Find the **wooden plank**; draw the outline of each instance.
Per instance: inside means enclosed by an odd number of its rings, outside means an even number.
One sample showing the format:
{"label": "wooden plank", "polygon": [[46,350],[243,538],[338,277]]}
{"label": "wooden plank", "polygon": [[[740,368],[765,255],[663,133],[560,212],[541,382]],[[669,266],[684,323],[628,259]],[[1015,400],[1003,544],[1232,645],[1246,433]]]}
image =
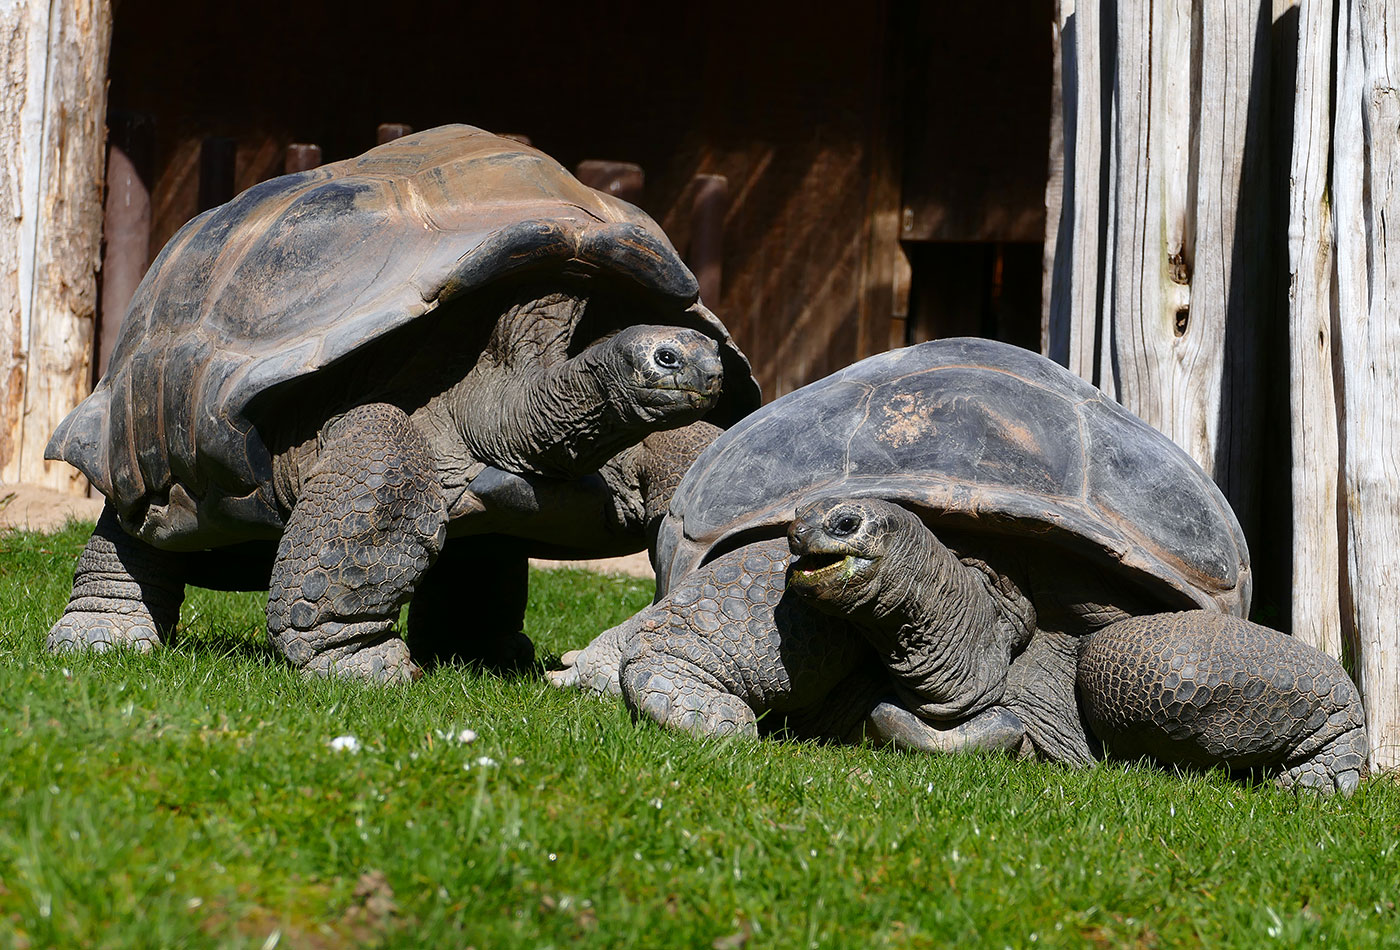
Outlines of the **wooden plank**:
{"label": "wooden plank", "polygon": [[1340,591],[1343,579],[1338,501],[1339,452],[1334,367],[1332,294],[1333,232],[1327,175],[1330,159],[1331,110],[1330,103],[1334,41],[1332,0],[1302,0],[1299,10],[1299,38],[1294,129],[1290,169],[1289,256],[1290,386],[1293,521],[1291,630],[1294,635],[1338,658],[1343,656]]}
{"label": "wooden plank", "polygon": [[95,378],[100,378],[105,371],[127,308],[150,260],[151,209],[150,183],[152,166],[153,130],[148,116],[123,114],[109,117],[109,135],[103,229],[103,255],[96,348]]}
{"label": "wooden plank", "polygon": [[[1220,485],[1250,536],[1257,516],[1261,391],[1260,348],[1249,329],[1267,324],[1271,308],[1263,279],[1270,266],[1266,170],[1267,57],[1257,56],[1259,5],[1243,0],[1215,4],[1167,3],[1079,4],[1062,23],[1064,43],[1074,42],[1074,56],[1065,60],[1067,163],[1073,162],[1072,231],[1055,253],[1070,256],[1068,285],[1056,284],[1049,335],[1052,353],[1185,448]],[[1068,332],[1053,326],[1068,317]]]}
{"label": "wooden plank", "polygon": [[1343,625],[1354,647],[1354,675],[1366,706],[1373,769],[1400,768],[1400,549],[1400,319],[1400,245],[1387,232],[1400,218],[1400,30],[1400,4],[1371,0],[1341,0],[1338,23],[1332,190],[1336,220],[1335,262],[1339,361],[1341,368],[1341,452],[1344,464],[1342,494],[1348,521],[1346,544],[1350,582],[1343,592]]}
{"label": "wooden plank", "polygon": [[589,159],[580,162],[575,170],[575,176],[586,185],[634,204],[640,204],[645,186],[645,172],[640,165],[628,162]]}
{"label": "wooden plank", "polygon": [[105,131],[106,71],[112,13],[106,0],[76,0],[54,5],[17,2],[6,5],[6,61],[4,69],[8,101],[20,103],[19,141],[9,177],[11,215],[2,225],[19,231],[19,279],[13,286],[20,298],[19,347],[15,346],[13,312],[5,321],[9,338],[2,350],[7,361],[3,412],[14,411],[15,368],[22,353],[23,407],[19,421],[6,417],[0,439],[0,478],[29,481],[77,494],[86,491],[86,482],[70,466],[43,461],[43,450],[55,425],[89,391],[99,262]]}
{"label": "wooden plank", "polygon": [[722,289],[724,238],[724,224],[729,205],[728,179],[721,175],[697,175],[692,210],[692,228],[686,258],[699,283],[701,300],[720,300]]}
{"label": "wooden plank", "polygon": [[320,145],[306,143],[292,143],[286,146],[283,169],[284,173],[289,174],[309,170],[320,166],[323,162],[323,153]]}
{"label": "wooden plank", "polygon": [[15,0],[0,4],[0,88],[7,108],[0,110],[0,309],[0,413],[0,481],[14,482],[21,476],[25,373],[28,352],[35,243],[37,233],[44,110],[44,78],[48,54],[48,4],[44,2]]}

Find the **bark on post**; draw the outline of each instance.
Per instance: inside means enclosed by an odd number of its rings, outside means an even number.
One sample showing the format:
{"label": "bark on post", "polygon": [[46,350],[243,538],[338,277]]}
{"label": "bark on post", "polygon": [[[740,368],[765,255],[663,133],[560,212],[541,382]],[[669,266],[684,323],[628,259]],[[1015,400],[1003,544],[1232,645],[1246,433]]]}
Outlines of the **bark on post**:
{"label": "bark on post", "polygon": [[1246,334],[1267,320],[1268,215],[1264,154],[1268,58],[1257,28],[1260,5],[1241,0],[1214,3],[1168,2],[1075,3],[1061,0],[1066,170],[1062,203],[1069,227],[1058,234],[1049,333],[1051,353],[1180,444],[1218,481],[1250,534],[1255,519],[1259,392],[1258,350]]}
{"label": "bark on post", "polygon": [[107,66],[112,12],[108,0],[78,0],[54,5],[36,0],[0,0],[0,82],[6,107],[0,115],[0,480],[34,482],[76,493],[85,491],[85,481],[67,465],[44,462],[43,451],[54,425],[89,391],[101,236]]}
{"label": "bark on post", "polygon": [[1366,705],[1374,769],[1400,767],[1400,319],[1400,243],[1392,236],[1400,215],[1400,4],[1378,0],[1343,0],[1339,3],[1332,189],[1336,227],[1335,265],[1340,383],[1341,429],[1348,570],[1342,624],[1356,648],[1353,673]]}

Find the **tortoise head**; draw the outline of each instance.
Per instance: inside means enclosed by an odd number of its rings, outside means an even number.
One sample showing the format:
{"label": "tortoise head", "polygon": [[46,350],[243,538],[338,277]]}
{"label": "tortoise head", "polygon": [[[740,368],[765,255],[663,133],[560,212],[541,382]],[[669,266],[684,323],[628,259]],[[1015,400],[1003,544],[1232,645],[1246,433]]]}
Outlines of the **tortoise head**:
{"label": "tortoise head", "polygon": [[788,588],[829,612],[850,613],[873,603],[878,611],[882,591],[906,589],[914,581],[910,575],[927,560],[910,554],[924,553],[932,534],[914,514],[894,503],[873,499],[825,498],[810,503],[799,509],[788,530],[789,547],[795,558],[788,568]]}
{"label": "tortoise head", "polygon": [[665,423],[657,428],[669,428],[695,421],[716,403],[723,387],[723,371],[718,342],[699,331],[676,327],[640,325],[625,328],[601,345],[609,352],[612,371],[616,374],[617,385],[606,387],[607,397],[622,420],[644,423]]}

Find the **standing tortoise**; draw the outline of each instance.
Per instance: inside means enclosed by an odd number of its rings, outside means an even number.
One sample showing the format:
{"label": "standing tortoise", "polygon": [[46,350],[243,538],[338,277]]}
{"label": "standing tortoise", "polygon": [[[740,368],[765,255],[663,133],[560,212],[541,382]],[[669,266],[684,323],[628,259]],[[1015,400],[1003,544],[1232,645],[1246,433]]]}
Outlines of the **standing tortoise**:
{"label": "standing tortoise", "polygon": [[[51,648],[153,647],[176,622],[186,583],[225,589],[269,589],[268,630],[278,649],[298,668],[391,681],[416,677],[420,663],[454,656],[502,664],[527,662],[534,650],[522,633],[527,555],[602,556],[639,550],[689,463],[715,433],[759,404],[757,384],[722,324],[697,300],[697,283],[653,220],[629,204],[588,188],[543,153],[468,126],[447,126],[396,140],[350,160],[264,182],[187,223],[163,250],[135,293],[103,380],[56,430],[46,454],[79,467],[108,502],[76,570],[71,601],[48,637]],[[393,631],[399,608],[412,596],[407,645]]]}
{"label": "standing tortoise", "polygon": [[1011,749],[1082,767],[1105,755],[1273,774],[1282,785],[1351,790],[1363,775],[1366,741],[1359,695],[1338,662],[1302,642],[1246,621],[1252,578],[1244,539],[1229,505],[1209,478],[1174,444],[1082,380],[1036,354],[990,340],[939,341],[873,357],[774,402],[726,432],[700,456],[677,490],[657,543],[658,595],[656,604],[599,637],[551,676],[555,684],[622,693],[632,711],[692,732],[755,734],[761,725],[842,741],[866,737],[917,750]]}

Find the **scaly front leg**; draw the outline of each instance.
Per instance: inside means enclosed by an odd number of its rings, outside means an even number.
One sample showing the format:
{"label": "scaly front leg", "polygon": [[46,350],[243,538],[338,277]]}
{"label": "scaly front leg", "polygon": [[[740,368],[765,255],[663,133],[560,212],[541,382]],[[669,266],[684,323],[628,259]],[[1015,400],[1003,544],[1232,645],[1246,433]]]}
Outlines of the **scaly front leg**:
{"label": "scaly front leg", "polygon": [[373,404],[354,409],[327,426],[320,455],[306,477],[280,543],[272,575],[267,613],[269,633],[275,645],[294,666],[309,672],[352,676],[383,682],[415,680],[421,673],[393,626],[401,606],[411,597],[416,583],[436,558],[445,538],[446,508],[427,444],[402,411],[389,405]]}

